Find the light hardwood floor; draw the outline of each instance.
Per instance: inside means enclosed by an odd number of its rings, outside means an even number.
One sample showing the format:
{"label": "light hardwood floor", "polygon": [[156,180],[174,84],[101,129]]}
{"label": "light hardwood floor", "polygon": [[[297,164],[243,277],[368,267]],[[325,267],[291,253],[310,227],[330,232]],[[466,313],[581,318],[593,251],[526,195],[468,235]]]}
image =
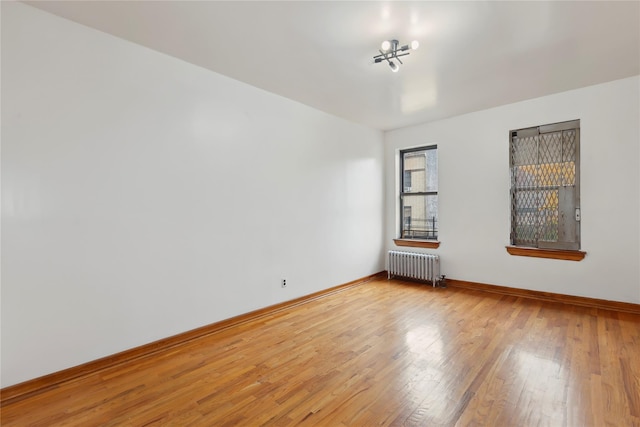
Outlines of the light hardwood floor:
{"label": "light hardwood floor", "polygon": [[640,426],[640,315],[585,308],[454,288],[440,289],[408,282],[376,280],[210,335],[153,357],[111,368],[2,408],[2,426],[257,426],[261,425],[356,426]]}

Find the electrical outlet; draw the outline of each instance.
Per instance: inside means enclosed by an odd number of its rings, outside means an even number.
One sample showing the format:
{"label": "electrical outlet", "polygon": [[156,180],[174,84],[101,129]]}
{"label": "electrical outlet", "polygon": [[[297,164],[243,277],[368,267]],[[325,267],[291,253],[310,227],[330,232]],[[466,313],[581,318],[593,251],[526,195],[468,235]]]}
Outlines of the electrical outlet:
{"label": "electrical outlet", "polygon": [[281,284],[282,288],[286,288],[287,284],[286,279],[282,279]]}

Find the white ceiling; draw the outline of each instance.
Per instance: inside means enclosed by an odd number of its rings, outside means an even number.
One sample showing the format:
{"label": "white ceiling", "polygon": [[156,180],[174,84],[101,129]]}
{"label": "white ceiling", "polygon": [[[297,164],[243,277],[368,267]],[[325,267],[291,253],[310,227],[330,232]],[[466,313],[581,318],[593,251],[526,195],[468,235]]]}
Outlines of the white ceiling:
{"label": "white ceiling", "polygon": [[[384,130],[397,128],[640,74],[640,2],[582,1],[489,2],[319,1],[27,1],[33,6],[181,59],[346,119]],[[399,73],[392,73],[387,64],[374,64],[372,59],[383,40],[396,37],[403,45],[416,38],[422,46],[405,58]]]}

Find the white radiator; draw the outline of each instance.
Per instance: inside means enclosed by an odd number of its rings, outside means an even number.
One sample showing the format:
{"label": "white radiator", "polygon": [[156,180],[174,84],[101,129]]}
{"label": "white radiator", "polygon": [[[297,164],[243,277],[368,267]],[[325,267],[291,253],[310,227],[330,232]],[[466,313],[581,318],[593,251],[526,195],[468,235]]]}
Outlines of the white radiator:
{"label": "white radiator", "polygon": [[440,262],[439,255],[414,253],[397,251],[389,251],[389,259],[388,278],[395,276],[403,277],[431,282],[434,287],[435,287],[440,277]]}

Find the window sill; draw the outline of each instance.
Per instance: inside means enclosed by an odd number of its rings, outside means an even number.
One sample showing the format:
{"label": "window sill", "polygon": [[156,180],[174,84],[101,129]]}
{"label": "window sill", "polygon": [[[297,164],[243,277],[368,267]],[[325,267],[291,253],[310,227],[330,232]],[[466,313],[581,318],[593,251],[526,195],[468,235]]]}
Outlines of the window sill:
{"label": "window sill", "polygon": [[396,246],[418,247],[435,249],[439,247],[440,243],[439,241],[431,240],[427,240],[405,239],[393,239]]}
{"label": "window sill", "polygon": [[577,261],[581,261],[586,256],[586,252],[573,250],[549,249],[545,249],[526,247],[506,246],[507,252],[512,255],[554,259]]}

